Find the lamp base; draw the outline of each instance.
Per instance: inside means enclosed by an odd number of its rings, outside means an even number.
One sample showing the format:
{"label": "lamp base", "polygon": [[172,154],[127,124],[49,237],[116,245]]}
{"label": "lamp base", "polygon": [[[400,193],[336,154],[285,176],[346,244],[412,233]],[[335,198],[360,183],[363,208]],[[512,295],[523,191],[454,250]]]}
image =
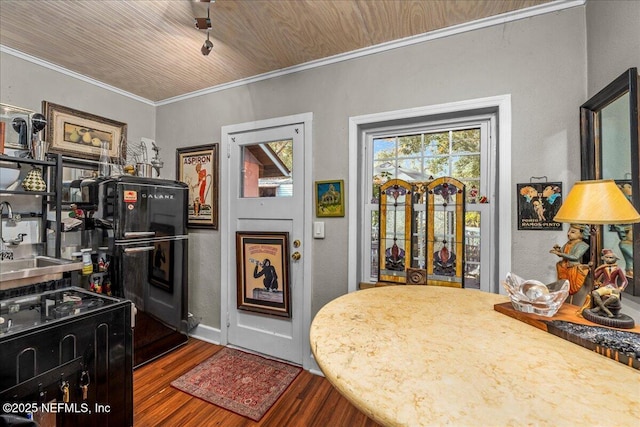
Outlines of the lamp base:
{"label": "lamp base", "polygon": [[600,314],[600,312],[594,312],[594,309],[586,309],[582,311],[582,315],[585,319],[598,324],[605,326],[623,329],[631,329],[635,327],[634,319],[629,316],[625,314],[620,313],[613,317],[609,317],[605,314]]}

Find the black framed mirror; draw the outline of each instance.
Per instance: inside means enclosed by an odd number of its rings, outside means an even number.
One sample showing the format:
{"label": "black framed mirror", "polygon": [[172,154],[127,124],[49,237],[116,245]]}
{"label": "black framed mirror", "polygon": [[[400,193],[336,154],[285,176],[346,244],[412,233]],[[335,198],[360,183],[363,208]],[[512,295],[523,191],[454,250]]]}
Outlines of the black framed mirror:
{"label": "black framed mirror", "polygon": [[[639,124],[638,71],[635,67],[626,71],[580,107],[581,135],[581,180],[606,179],[614,179],[636,209],[640,211],[640,174],[639,139],[640,133]],[[625,291],[633,295],[640,295],[640,277],[634,276],[634,265],[640,265],[640,224],[628,225],[600,226],[600,230],[595,239],[595,247],[590,248],[594,268],[601,262],[599,254],[603,248],[612,249],[619,258],[618,265],[624,267],[629,283]]]}

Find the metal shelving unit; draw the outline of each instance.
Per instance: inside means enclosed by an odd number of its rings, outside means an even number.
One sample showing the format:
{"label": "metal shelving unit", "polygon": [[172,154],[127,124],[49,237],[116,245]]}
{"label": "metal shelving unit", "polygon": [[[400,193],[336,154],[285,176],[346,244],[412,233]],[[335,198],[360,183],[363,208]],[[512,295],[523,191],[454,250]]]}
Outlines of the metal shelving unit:
{"label": "metal shelving unit", "polygon": [[46,233],[48,226],[48,217],[47,213],[50,208],[55,209],[55,227],[54,227],[56,238],[55,256],[59,258],[61,254],[61,225],[62,214],[61,210],[62,194],[60,190],[55,191],[62,188],[62,156],[59,154],[48,153],[45,160],[37,160],[29,158],[21,158],[3,155],[0,154],[0,162],[12,162],[21,165],[29,165],[38,167],[42,167],[43,178],[47,184],[47,191],[5,190],[0,190],[0,196],[14,195],[27,196],[41,196],[42,201],[41,206],[41,213],[42,223],[40,241],[47,246],[47,238]]}

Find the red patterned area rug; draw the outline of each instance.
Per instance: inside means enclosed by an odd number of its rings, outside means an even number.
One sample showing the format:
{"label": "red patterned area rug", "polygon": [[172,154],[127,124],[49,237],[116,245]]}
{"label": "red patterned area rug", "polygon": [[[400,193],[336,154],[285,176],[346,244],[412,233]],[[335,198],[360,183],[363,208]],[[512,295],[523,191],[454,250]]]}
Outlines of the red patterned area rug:
{"label": "red patterned area rug", "polygon": [[225,347],[210,358],[170,384],[175,388],[211,403],[256,421],[260,420],[297,376],[302,368]]}

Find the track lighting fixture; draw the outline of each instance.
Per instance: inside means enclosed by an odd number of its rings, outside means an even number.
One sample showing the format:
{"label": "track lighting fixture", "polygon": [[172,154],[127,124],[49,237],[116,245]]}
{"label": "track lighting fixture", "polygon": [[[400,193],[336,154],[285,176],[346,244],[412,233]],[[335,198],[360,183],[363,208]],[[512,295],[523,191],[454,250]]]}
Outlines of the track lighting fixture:
{"label": "track lighting fixture", "polygon": [[210,41],[209,37],[209,33],[207,30],[207,40],[206,40],[201,48],[201,51],[204,56],[207,56],[211,51],[213,47],[213,43]]}
{"label": "track lighting fixture", "polygon": [[210,16],[210,5],[216,1],[214,0],[198,0],[201,2],[207,2],[207,18],[195,18],[195,27],[200,30],[207,30],[207,38],[202,47],[201,48],[201,52],[205,57],[210,53],[213,47],[213,44],[210,40],[210,30],[212,26]]}

